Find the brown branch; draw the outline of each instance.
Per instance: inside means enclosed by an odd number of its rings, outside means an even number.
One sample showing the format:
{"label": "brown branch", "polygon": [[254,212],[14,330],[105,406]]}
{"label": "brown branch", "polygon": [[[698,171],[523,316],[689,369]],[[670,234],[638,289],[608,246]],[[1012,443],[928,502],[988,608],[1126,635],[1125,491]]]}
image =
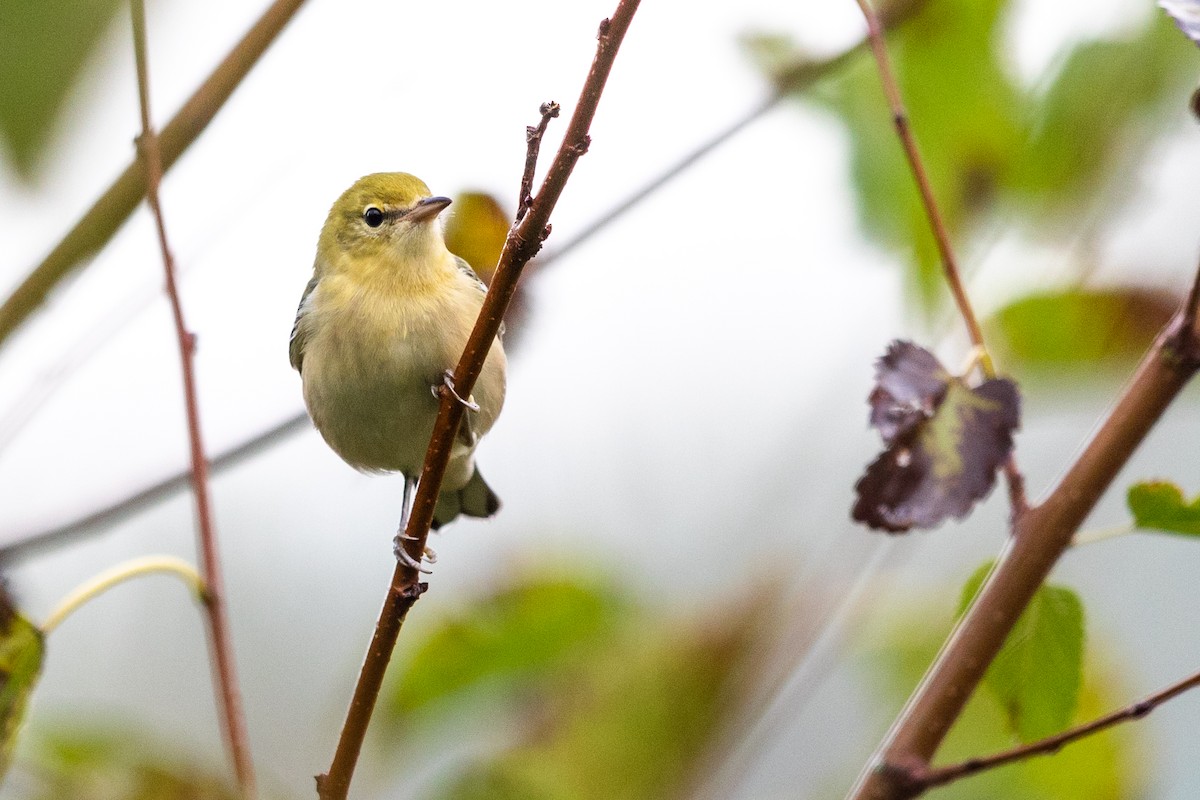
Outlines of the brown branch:
{"label": "brown branch", "polygon": [[[877,753],[848,796],[857,800],[895,800],[917,796],[920,790],[903,779],[915,768],[927,765],[1027,605],[1070,543],[1076,531],[1143,439],[1200,367],[1200,337],[1185,323],[1187,314],[1182,309],[1160,334],[1116,404],[1081,453],[1043,503],[1033,507],[1014,522],[1014,534],[974,604],[963,617],[902,712]],[[900,765],[900,770],[875,765]]]}
{"label": "brown branch", "polygon": [[981,327],[966,294],[961,275],[945,224],[935,200],[925,167],[919,152],[891,65],[883,35],[883,26],[868,0],[855,0],[867,22],[869,40],[895,127],[916,182],[943,264],[944,274],[973,345],[980,348],[985,348]]}
{"label": "brown branch", "polygon": [[[926,169],[922,160],[889,58],[884,37],[885,24],[871,7],[870,0],[856,0],[868,26],[868,38],[894,124],[919,192],[942,261],[944,276],[966,327],[971,343],[982,352],[981,366],[988,377],[995,377],[994,366],[985,344],[981,327],[967,294],[947,229],[933,193]],[[1024,478],[1018,467],[1014,456],[1010,455],[1002,467],[1008,486],[1012,519],[1016,519],[1028,509]],[[898,12],[908,13],[902,5]]]}
{"label": "brown branch", "polygon": [[163,166],[158,138],[151,122],[144,7],[144,0],[133,0],[131,8],[141,123],[141,133],[137,140],[138,157],[144,172],[146,195],[155,223],[164,266],[166,290],[170,302],[180,354],[186,409],[193,489],[196,506],[197,532],[201,554],[201,571],[206,587],[204,601],[209,630],[215,684],[227,743],[242,797],[250,800],[256,796],[255,780],[237,681],[224,597],[223,583],[211,510],[207,465],[202,438],[194,364],[195,336],[187,329],[177,286],[175,266],[168,242],[159,195]]}
{"label": "brown branch", "polygon": [[[587,151],[590,141],[588,132],[615,57],[641,0],[620,0],[612,17],[601,22],[595,57],[561,145],[536,196],[521,219],[510,232],[477,321],[453,375],[458,394],[469,398],[525,265],[535,255],[550,232],[549,218],[578,159]],[[414,569],[398,563],[355,689],[330,770],[316,778],[320,800],[340,800],[347,796],[352,775],[392,651],[407,612],[426,588]],[[439,490],[464,407],[443,387],[438,414],[408,524],[406,549],[418,562],[423,554]]]}
{"label": "brown branch", "polygon": [[[911,770],[904,779],[922,791],[949,783],[975,774],[1034,756],[1054,754],[1067,745],[1124,722],[1143,718],[1160,705],[1187,691],[1200,685],[1200,671],[1137,702],[1086,723],[1052,736],[987,756],[968,759],[959,763],[940,767]],[[884,770],[903,769],[888,765]]]}
{"label": "brown branch", "polygon": [[538,126],[526,126],[526,160],[521,182],[516,215],[517,223],[522,220],[533,200],[532,194],[537,162],[541,143],[550,120],[559,116],[561,108],[557,102],[549,101],[541,105],[540,110],[541,118]]}
{"label": "brown branch", "polygon": [[[53,288],[107,243],[145,197],[146,182],[142,166],[134,160],[0,306],[0,346],[44,301]],[[163,171],[168,170],[206,127],[242,80],[302,5],[305,0],[276,0],[264,13],[162,130],[159,137]]]}

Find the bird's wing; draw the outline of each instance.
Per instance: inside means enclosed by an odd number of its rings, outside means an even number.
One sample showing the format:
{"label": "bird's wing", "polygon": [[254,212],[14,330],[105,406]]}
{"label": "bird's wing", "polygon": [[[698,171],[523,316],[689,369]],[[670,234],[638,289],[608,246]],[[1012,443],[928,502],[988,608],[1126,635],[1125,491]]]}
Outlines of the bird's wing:
{"label": "bird's wing", "polygon": [[318,284],[319,276],[314,276],[306,286],[298,307],[296,317],[290,337],[289,348],[290,363],[295,370],[301,371],[306,335],[305,331],[300,324],[306,312],[306,305],[312,293]]}
{"label": "bird's wing", "polygon": [[[465,259],[455,255],[454,257],[460,271],[466,275],[478,288],[481,296],[485,296],[488,290],[487,286],[478,276]],[[503,337],[505,330],[505,326],[502,321],[498,336]]]}
{"label": "bird's wing", "polygon": [[472,280],[478,287],[482,295],[487,293],[487,287],[474,271],[466,260],[456,255],[454,256],[458,269]]}

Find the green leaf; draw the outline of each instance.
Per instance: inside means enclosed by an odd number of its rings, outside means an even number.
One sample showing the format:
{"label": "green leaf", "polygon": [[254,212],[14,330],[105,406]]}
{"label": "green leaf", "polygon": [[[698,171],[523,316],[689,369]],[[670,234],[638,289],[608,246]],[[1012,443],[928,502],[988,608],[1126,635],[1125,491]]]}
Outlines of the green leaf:
{"label": "green leaf", "polygon": [[3,741],[0,753],[0,779],[7,771],[28,700],[40,675],[44,650],[42,632],[17,611],[5,590],[0,587],[0,725],[2,729]]}
{"label": "green leaf", "polygon": [[[1023,613],[985,675],[985,683],[1004,708],[1010,728],[1025,743],[1057,733],[1070,725],[1077,710],[1083,668],[1084,619],[1082,603],[1076,594],[1068,588],[1046,584],[1041,587]],[[964,611],[978,592],[993,564],[987,563],[974,573],[963,588],[960,609]]]}
{"label": "green leaf", "polygon": [[1173,483],[1165,481],[1139,482],[1130,487],[1127,494],[1127,503],[1138,528],[1192,536],[1200,536],[1200,496],[1187,503],[1180,487]]}
{"label": "green leaf", "polygon": [[544,579],[513,587],[473,603],[461,616],[443,620],[415,646],[414,653],[391,693],[390,709],[400,718],[420,711],[434,704],[479,687],[530,679],[559,669],[577,653],[614,634],[627,610],[613,594],[599,586],[563,579]]}
{"label": "green leaf", "polygon": [[63,104],[77,79],[78,74],[112,19],[115,11],[124,5],[116,0],[78,0],[68,5],[30,0],[0,0],[0,143],[6,144],[12,165],[21,179],[32,180],[40,157],[61,114]]}
{"label": "green leaf", "polygon": [[1101,289],[1070,289],[1032,294],[1010,303],[995,314],[988,324],[989,342],[996,354],[1006,362],[1016,362],[1026,367],[1057,373],[1064,367],[1093,367],[1106,363],[1118,365],[1140,358],[1178,307],[1178,298],[1169,292],[1139,287],[1113,287]]}
{"label": "green leaf", "polygon": [[1165,15],[1151,13],[1141,27],[1121,39],[1084,42],[1071,51],[1046,92],[1037,99],[1036,121],[1022,158],[1016,161],[1008,184],[1027,202],[1023,209],[1037,224],[1044,224],[1047,210],[1070,216],[1099,192],[1107,180],[1121,179],[1119,166],[1131,153],[1142,149],[1184,103],[1184,94],[1195,74],[1195,49],[1178,32]]}
{"label": "green leaf", "polygon": [[[928,793],[931,800],[981,800],[986,797],[1007,800],[1122,800],[1152,796],[1148,778],[1154,774],[1155,762],[1139,744],[1143,733],[1134,726],[1117,726],[1069,745],[1052,756],[1026,759],[961,780]],[[878,644],[870,654],[866,702],[874,707],[899,708],[922,677],[951,628],[950,613],[942,597],[874,617],[861,638]],[[1013,744],[1005,710],[989,690],[976,691],[938,752],[938,764],[948,764],[1008,749]],[[1098,646],[1089,648],[1089,659],[1075,723],[1097,717],[1127,702],[1134,689],[1124,685]],[[841,798],[846,786],[842,784],[823,796]],[[857,770],[862,764],[850,757],[847,770]]]}

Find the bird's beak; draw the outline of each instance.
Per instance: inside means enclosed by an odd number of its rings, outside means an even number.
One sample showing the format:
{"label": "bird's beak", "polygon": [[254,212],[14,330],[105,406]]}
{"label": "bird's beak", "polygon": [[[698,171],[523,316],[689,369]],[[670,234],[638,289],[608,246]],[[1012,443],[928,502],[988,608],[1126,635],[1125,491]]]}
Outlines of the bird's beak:
{"label": "bird's beak", "polygon": [[413,222],[421,222],[435,217],[444,209],[452,203],[451,199],[446,197],[436,196],[422,199],[418,202],[406,216],[406,221]]}

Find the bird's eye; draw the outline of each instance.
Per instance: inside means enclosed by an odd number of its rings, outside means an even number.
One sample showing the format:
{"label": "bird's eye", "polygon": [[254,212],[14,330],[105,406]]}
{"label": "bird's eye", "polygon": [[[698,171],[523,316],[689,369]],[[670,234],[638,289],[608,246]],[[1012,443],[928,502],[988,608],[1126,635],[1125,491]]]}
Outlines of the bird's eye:
{"label": "bird's eye", "polygon": [[369,227],[376,228],[380,226],[384,219],[384,214],[382,210],[374,206],[368,206],[363,213],[363,218],[365,222]]}

